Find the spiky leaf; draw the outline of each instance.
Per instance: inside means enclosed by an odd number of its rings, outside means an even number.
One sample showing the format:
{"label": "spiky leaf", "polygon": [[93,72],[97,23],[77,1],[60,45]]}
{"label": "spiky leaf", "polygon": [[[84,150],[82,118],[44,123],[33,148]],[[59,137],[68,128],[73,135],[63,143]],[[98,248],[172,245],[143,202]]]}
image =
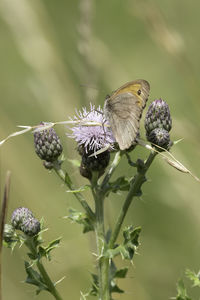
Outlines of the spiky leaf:
{"label": "spiky leaf", "polygon": [[49,260],[51,259],[50,254],[51,251],[59,246],[61,239],[61,237],[52,241],[46,246],[41,246],[39,247],[39,251],[40,257],[45,257],[49,259]]}
{"label": "spiky leaf", "polygon": [[187,296],[187,293],[183,280],[179,280],[177,284],[177,289],[178,295],[176,296],[176,300],[193,300]]}
{"label": "spiky leaf", "polygon": [[95,274],[91,274],[92,278],[92,287],[89,292],[89,294],[93,296],[97,296],[98,294],[99,287],[99,283],[98,276]]}
{"label": "spiky leaf", "polygon": [[197,287],[196,286],[200,287],[200,272],[199,272],[196,274],[195,272],[188,269],[186,271],[186,275],[193,283],[193,287]]}
{"label": "spiky leaf", "polygon": [[127,274],[128,270],[128,267],[127,267],[117,270],[114,277],[117,278],[125,278]]}
{"label": "spiky leaf", "polygon": [[92,226],[90,221],[86,214],[82,212],[76,211],[75,209],[71,208],[69,210],[70,215],[69,213],[69,216],[67,218],[71,219],[72,221],[77,223],[83,225],[83,233],[88,233],[86,232],[92,231],[94,230],[93,226]]}
{"label": "spiky leaf", "polygon": [[43,290],[49,291],[48,287],[47,287],[39,273],[32,268],[30,264],[26,261],[25,262],[25,268],[27,275],[27,277],[25,281],[26,283],[34,285],[38,287],[36,294],[38,294]]}
{"label": "spiky leaf", "polygon": [[128,191],[130,188],[130,186],[132,178],[128,178],[124,176],[122,176],[118,178],[113,182],[112,181],[109,185],[109,188],[108,189],[114,193],[117,193],[119,191]]}

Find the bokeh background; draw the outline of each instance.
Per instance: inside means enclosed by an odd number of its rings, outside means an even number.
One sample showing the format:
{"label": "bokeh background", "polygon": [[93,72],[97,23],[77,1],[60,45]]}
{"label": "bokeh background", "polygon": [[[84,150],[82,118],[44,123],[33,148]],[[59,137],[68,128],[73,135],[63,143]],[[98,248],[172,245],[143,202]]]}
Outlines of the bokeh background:
{"label": "bokeh background", "polygon": [[[0,0],[0,140],[17,130],[17,125],[35,125],[42,121],[62,121],[75,114],[75,108],[88,107],[90,102],[103,106],[105,95],[129,81],[140,78],[148,80],[151,85],[149,103],[156,98],[162,97],[169,104],[173,120],[172,140],[184,139],[172,148],[172,153],[196,175],[200,177],[200,153],[199,125],[200,111],[199,99],[200,89],[200,37],[199,33],[200,21],[199,15],[200,3],[196,0],[191,1],[127,0],[96,1],[92,0],[55,1],[51,0]],[[116,299],[164,300],[176,295],[176,281],[184,275],[185,268],[199,271],[200,229],[200,184],[187,174],[180,173],[165,163],[161,158],[157,157],[148,174],[148,182],[144,185],[142,198],[134,200],[124,224],[142,225],[141,243],[139,254],[134,259],[133,265],[117,260],[117,266],[129,265],[130,269],[127,279],[119,281],[119,286],[127,291],[122,295],[115,295]],[[46,264],[50,274],[55,281],[66,275],[58,289],[65,299],[79,299],[81,291],[86,292],[90,284],[90,273],[94,271],[93,265],[95,258],[91,253],[96,251],[93,234],[83,235],[80,227],[63,219],[70,207],[81,209],[75,198],[66,193],[66,189],[55,175],[45,170],[34,152],[32,132],[9,140],[0,148],[1,192],[2,197],[6,171],[10,169],[12,173],[8,215],[8,222],[13,210],[19,206],[28,206],[38,218],[44,217],[45,223],[49,230],[44,237],[46,241],[63,236],[61,247],[54,251],[51,263]],[[3,250],[3,299],[35,299],[35,288],[24,284],[25,276],[23,261],[26,257],[26,252],[23,247],[12,252],[8,249]],[[113,195],[106,201],[106,216],[108,224],[112,225],[123,202],[125,194]],[[60,135],[66,159],[79,159],[74,141],[66,137],[67,127],[58,125],[56,129]],[[81,178],[78,170],[66,160],[65,167],[71,174],[78,186],[87,183],[86,179]],[[120,174],[133,175],[133,169],[123,160],[115,175]],[[138,146],[131,155],[133,160],[147,157],[148,151]],[[54,299],[45,292],[39,295],[37,299]],[[199,291],[194,289],[190,294],[199,299]],[[141,120],[141,135],[145,138],[143,120]],[[85,192],[88,201],[92,204],[91,196]]]}

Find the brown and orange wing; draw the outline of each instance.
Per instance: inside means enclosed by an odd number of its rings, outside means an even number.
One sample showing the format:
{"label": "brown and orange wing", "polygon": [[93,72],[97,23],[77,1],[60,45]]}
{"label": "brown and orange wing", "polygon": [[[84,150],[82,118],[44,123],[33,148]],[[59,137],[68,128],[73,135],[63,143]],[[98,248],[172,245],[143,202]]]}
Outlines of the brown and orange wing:
{"label": "brown and orange wing", "polygon": [[136,138],[139,133],[139,124],[143,109],[145,105],[148,98],[150,87],[148,82],[144,80],[137,80],[125,84],[114,92],[111,97],[106,100],[104,110],[106,118],[109,122],[114,136],[121,150],[128,149],[131,145],[135,143]]}

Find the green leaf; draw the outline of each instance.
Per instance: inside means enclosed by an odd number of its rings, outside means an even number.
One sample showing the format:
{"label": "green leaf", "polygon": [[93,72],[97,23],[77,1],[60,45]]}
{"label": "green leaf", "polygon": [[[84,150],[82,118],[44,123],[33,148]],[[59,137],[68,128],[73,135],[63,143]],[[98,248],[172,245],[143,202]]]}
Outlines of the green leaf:
{"label": "green leaf", "polygon": [[83,192],[88,189],[92,187],[89,185],[85,185],[79,188],[80,189],[72,190],[74,189],[70,190],[68,190],[65,192],[72,193],[78,193]]}
{"label": "green leaf", "polygon": [[61,236],[60,238],[58,238],[52,241],[46,246],[41,246],[39,247],[39,251],[40,257],[45,257],[50,260],[51,259],[50,254],[51,251],[59,246],[61,240]]}
{"label": "green leaf", "polygon": [[43,290],[49,291],[48,287],[47,287],[39,273],[32,268],[30,264],[26,261],[25,262],[25,268],[27,275],[27,277],[25,281],[26,283],[34,285],[38,287],[36,294],[38,294]]}
{"label": "green leaf", "polygon": [[197,287],[196,286],[200,287],[200,272],[197,273],[197,274],[194,272],[188,269],[187,269],[185,273],[186,273],[186,275],[193,283],[193,287]]}
{"label": "green leaf", "polygon": [[86,214],[82,212],[77,211],[72,208],[69,211],[70,214],[69,215],[67,218],[71,219],[72,221],[77,223],[78,224],[84,225],[83,226],[83,233],[88,233],[86,232],[92,231],[94,230],[93,226],[92,226],[90,221]]}
{"label": "green leaf", "polygon": [[176,296],[176,300],[193,300],[187,296],[187,293],[183,280],[179,280],[177,284],[177,289],[178,295]]}
{"label": "green leaf", "polygon": [[89,292],[89,295],[96,296],[98,295],[99,285],[98,276],[95,274],[91,274],[92,278],[92,286]]}
{"label": "green leaf", "polygon": [[3,243],[5,247],[13,249],[11,250],[13,251],[14,249],[18,242],[19,243],[21,244],[20,241],[20,237],[17,233],[13,226],[9,224],[5,224],[4,226],[3,239]]}
{"label": "green leaf", "polygon": [[125,278],[127,274],[128,270],[128,267],[127,267],[117,270],[114,277],[117,278]]}
{"label": "green leaf", "polygon": [[126,246],[127,245],[120,247],[120,252],[122,259],[132,260],[134,254],[133,249],[129,248],[128,250]]}
{"label": "green leaf", "polygon": [[118,287],[119,286],[115,283],[116,282],[112,280],[111,283],[111,293],[120,293],[120,294],[124,293],[124,291]]}
{"label": "green leaf", "polygon": [[112,249],[108,249],[105,251],[104,256],[109,258],[111,259],[120,254],[121,254],[122,258],[125,259],[131,260],[137,249],[139,245],[139,240],[138,242],[140,231],[141,233],[141,227],[136,227],[134,230],[133,226],[128,226],[130,227],[125,228],[123,232],[124,240],[123,244],[119,245]]}
{"label": "green leaf", "polygon": [[115,279],[118,278],[125,278],[126,274],[127,274],[128,268],[125,268],[117,270],[117,269],[113,261],[114,260],[111,260],[110,269],[110,289],[111,293],[124,293],[124,291],[118,287],[118,285],[116,283]]}
{"label": "green leaf", "polygon": [[109,188],[108,189],[114,193],[117,193],[119,191],[128,191],[130,188],[130,186],[132,178],[128,178],[123,176],[118,178],[113,182],[112,182],[109,184]]}
{"label": "green leaf", "polygon": [[31,253],[27,253],[28,256],[32,261],[38,258],[35,256],[38,254],[34,255]]}
{"label": "green leaf", "polygon": [[135,228],[132,226],[128,226],[130,227],[126,227],[123,232],[124,240],[123,246],[124,246],[121,251],[121,253],[122,257],[126,259],[130,259],[131,260],[137,249],[139,245],[139,236],[141,231],[141,227],[137,227]]}
{"label": "green leaf", "polygon": [[109,229],[108,230],[106,233],[105,239],[108,244],[112,233],[112,231],[113,230]]}
{"label": "green leaf", "polygon": [[104,256],[109,258],[112,259],[116,256],[120,254],[122,250],[123,253],[124,246],[122,245],[118,245],[120,246],[117,246],[113,249],[107,249],[104,254]]}
{"label": "green leaf", "polygon": [[80,300],[86,300],[88,295],[89,294],[84,294],[80,291],[81,296],[80,294]]}

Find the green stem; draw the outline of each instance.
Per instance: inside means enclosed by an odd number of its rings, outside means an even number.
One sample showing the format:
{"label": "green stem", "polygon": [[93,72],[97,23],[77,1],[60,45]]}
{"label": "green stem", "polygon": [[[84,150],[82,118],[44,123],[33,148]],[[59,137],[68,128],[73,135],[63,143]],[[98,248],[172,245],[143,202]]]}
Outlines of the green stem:
{"label": "green stem", "polygon": [[117,167],[119,163],[124,152],[119,150],[115,155],[114,159],[100,186],[97,185],[97,183],[93,177],[92,182],[92,188],[93,196],[95,200],[95,205],[96,225],[95,229],[97,245],[98,257],[98,267],[99,289],[99,300],[110,300],[111,298],[110,292],[109,269],[109,258],[105,257],[104,254],[105,248],[107,248],[107,244],[105,236],[104,221],[104,200],[106,195],[107,189],[107,185],[113,173]]}
{"label": "green stem", "polygon": [[39,259],[37,262],[37,266],[44,281],[48,287],[50,292],[55,298],[55,299],[59,300],[63,300],[62,299],[50,278],[45,269],[42,263],[42,261],[41,263]]}
{"label": "green stem", "polygon": [[[89,218],[92,222],[95,220],[95,215],[90,207],[87,203],[82,194],[80,193],[72,193],[74,194],[76,198],[79,202],[86,212]],[[54,169],[57,174],[60,178],[67,186],[70,190],[74,190],[74,187],[73,187],[71,182],[67,173],[66,173],[62,170],[60,165],[58,163],[54,163]]]}
{"label": "green stem", "polygon": [[151,152],[143,167],[140,169],[135,177],[132,185],[127,196],[121,211],[119,215],[113,232],[110,239],[109,246],[111,248],[113,248],[116,240],[119,234],[122,224],[127,213],[129,207],[134,197],[137,196],[137,195],[140,190],[143,183],[144,183],[145,175],[150,166],[154,159],[157,153],[155,152]]}
{"label": "green stem", "polygon": [[95,202],[95,207],[96,221],[95,230],[97,247],[98,259],[98,267],[99,289],[99,300],[110,300],[109,279],[109,259],[105,257],[104,258],[104,253],[105,249],[107,246],[105,237],[104,220],[104,197],[100,192],[99,186],[97,185],[97,181],[95,176],[93,176],[92,181],[92,189],[93,195]]}
{"label": "green stem", "polygon": [[56,300],[62,300],[62,298],[59,294],[54,284],[51,280],[43,265],[41,261],[38,257],[37,248],[35,245],[35,243],[34,238],[29,238],[25,243],[26,245],[30,250],[33,256],[36,258],[37,262],[36,264],[42,278],[44,282],[48,288],[50,293],[53,295]]}

